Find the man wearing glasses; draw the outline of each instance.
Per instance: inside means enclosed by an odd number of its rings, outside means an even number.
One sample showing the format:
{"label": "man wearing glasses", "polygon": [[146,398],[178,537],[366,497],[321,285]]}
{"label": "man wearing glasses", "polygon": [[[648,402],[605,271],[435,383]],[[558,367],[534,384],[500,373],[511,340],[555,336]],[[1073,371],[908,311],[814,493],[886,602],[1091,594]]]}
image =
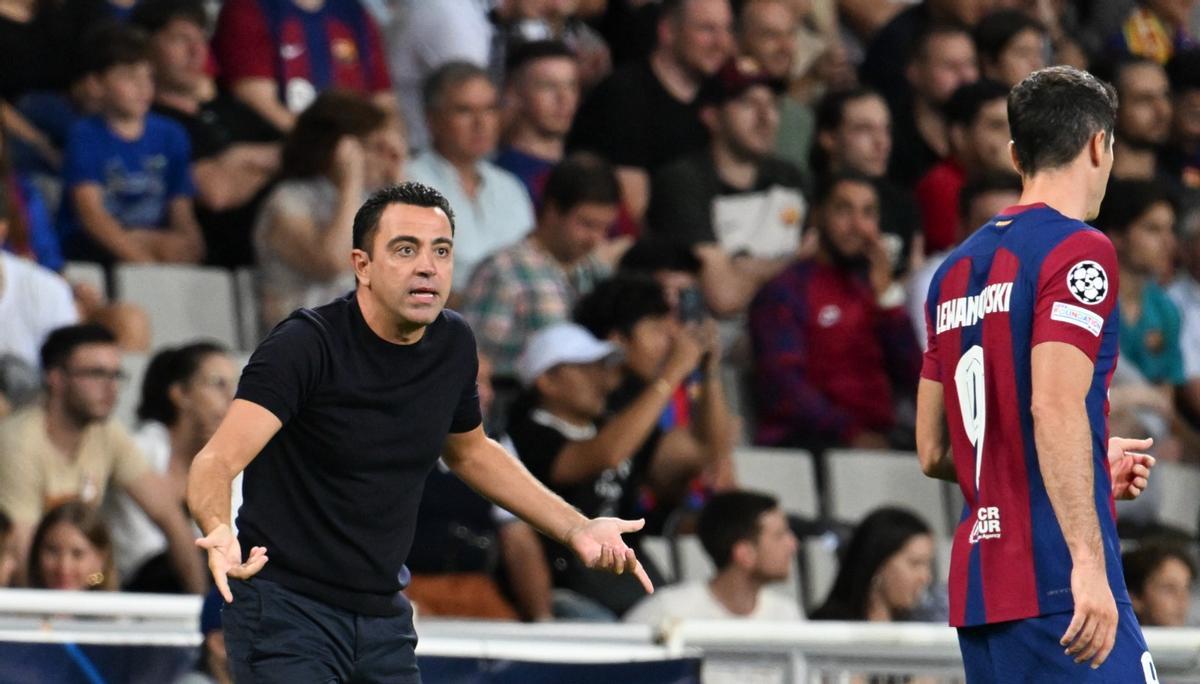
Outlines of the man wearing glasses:
{"label": "man wearing glasses", "polygon": [[40,350],[45,392],[44,401],[15,413],[0,422],[0,508],[13,519],[18,561],[18,584],[24,577],[31,534],[43,514],[54,506],[72,499],[99,506],[110,486],[121,487],[163,532],[174,568],[188,591],[200,594],[206,586],[203,566],[194,550],[192,532],[180,507],[174,505],[160,475],[152,472],[125,428],[111,417],[123,375],[115,339],[111,332],[97,324],[62,327],[51,333]]}

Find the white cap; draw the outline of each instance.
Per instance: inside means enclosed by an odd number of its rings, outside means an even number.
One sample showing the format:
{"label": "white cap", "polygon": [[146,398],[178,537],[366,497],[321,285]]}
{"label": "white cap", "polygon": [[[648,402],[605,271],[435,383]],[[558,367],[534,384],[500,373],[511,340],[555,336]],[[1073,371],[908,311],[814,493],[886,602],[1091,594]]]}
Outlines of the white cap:
{"label": "white cap", "polygon": [[568,322],[560,322],[539,330],[529,339],[523,351],[516,361],[516,374],[523,385],[530,386],[545,372],[560,364],[585,364],[620,357],[621,351],[615,344],[597,339],[588,330],[577,324]]}

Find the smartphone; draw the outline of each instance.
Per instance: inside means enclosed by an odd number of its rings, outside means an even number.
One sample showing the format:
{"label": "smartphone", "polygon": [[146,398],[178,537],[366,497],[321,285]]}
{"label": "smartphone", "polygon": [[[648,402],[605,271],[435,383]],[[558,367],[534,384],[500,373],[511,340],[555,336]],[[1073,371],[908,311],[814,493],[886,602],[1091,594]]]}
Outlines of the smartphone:
{"label": "smartphone", "polygon": [[697,287],[690,287],[680,291],[677,312],[678,317],[681,322],[688,323],[700,322],[705,318],[707,311],[701,293]]}

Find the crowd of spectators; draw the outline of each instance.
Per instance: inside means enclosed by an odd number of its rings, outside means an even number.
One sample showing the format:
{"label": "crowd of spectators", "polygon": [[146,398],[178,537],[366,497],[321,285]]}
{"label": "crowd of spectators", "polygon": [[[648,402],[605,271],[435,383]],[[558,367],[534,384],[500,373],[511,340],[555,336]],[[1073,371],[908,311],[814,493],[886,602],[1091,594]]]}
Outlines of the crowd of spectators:
{"label": "crowd of spectators", "polygon": [[[540,543],[528,528],[444,481],[437,492],[462,506],[424,506],[433,551],[416,558],[414,592],[430,614],[455,614],[466,576],[493,583],[489,616],[645,620],[684,607],[703,615],[793,616],[756,598],[797,544],[771,499],[739,490],[730,456],[737,443],[806,448],[911,448],[915,383],[925,322],[922,305],[931,274],[951,249],[1020,196],[1009,150],[1006,93],[1030,72],[1052,63],[1086,67],[1114,84],[1120,100],[1112,181],[1097,225],[1121,254],[1121,365],[1111,395],[1114,434],[1155,436],[1159,458],[1200,463],[1200,42],[1200,4],[1192,0],[391,0],[14,0],[0,6],[0,398],[0,497],[7,521],[0,579],[53,586],[202,591],[203,575],[180,504],[187,465],[230,401],[237,371],[229,350],[206,343],[149,351],[146,315],[63,275],[66,262],[196,264],[253,269],[260,335],[293,310],[341,296],[354,286],[349,257],[352,214],[371,190],[410,179],[448,196],[457,216],[452,306],[465,314],[479,341],[483,384],[496,387],[486,423],[542,481],[589,515],[646,517],[651,534],[697,531],[718,570],[712,583],[680,588],[636,609],[636,583],[592,574],[548,543],[535,568],[516,560]],[[846,545],[847,563],[815,616],[870,619],[916,615],[930,600],[928,525],[886,508],[869,518]],[[1154,614],[1163,583],[1193,585],[1193,559],[1149,549],[1134,575],[1145,610]],[[122,351],[156,352],[143,388],[120,388]],[[142,393],[136,437],[111,418],[117,391]]]}

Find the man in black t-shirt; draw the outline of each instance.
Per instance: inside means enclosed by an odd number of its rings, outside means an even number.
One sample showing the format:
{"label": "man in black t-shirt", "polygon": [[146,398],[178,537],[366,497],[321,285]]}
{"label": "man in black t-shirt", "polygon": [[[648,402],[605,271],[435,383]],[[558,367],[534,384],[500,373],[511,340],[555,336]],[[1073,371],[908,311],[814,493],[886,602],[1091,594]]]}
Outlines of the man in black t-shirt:
{"label": "man in black t-shirt", "polygon": [[207,263],[228,267],[246,266],[254,261],[250,229],[269,184],[278,172],[282,133],[250,107],[226,93],[215,93],[213,80],[206,72],[209,60],[207,15],[201,0],[145,0],[136,6],[130,22],[146,31],[150,38],[156,79],[154,112],[172,118],[185,127],[191,143],[191,167],[196,186],[196,214],[205,238]]}
{"label": "man in black t-shirt", "polygon": [[[459,315],[444,308],[453,274],[453,214],[445,198],[427,186],[409,182],[376,192],[354,216],[352,260],[357,290],[320,308],[298,310],[274,329],[251,356],[226,419],[193,462],[188,485],[188,507],[206,535],[196,543],[208,551],[210,570],[227,603],[222,616],[230,661],[238,682],[301,682],[362,680],[419,683],[411,606],[402,591],[410,575],[404,563],[413,539],[416,513],[425,478],[440,456],[470,486],[575,552],[587,567],[632,573],[652,592],[651,582],[620,535],[640,529],[643,523],[607,518],[589,520],[544,487],[483,432],[476,383],[477,355],[473,336]],[[230,484],[243,469],[243,504],[238,513],[238,539],[230,532]]]}
{"label": "man in black t-shirt", "polygon": [[779,96],[784,84],[771,76],[749,58],[741,58],[728,61],[715,76],[706,81],[699,95],[700,116],[711,137],[711,144],[662,168],[654,175],[646,226],[652,233],[693,249],[703,265],[701,279],[709,308],[720,317],[743,314],[759,288],[794,260],[799,249],[808,207],[804,196],[801,171],[791,163],[772,155],[779,126]]}
{"label": "man in black t-shirt", "polygon": [[663,0],[657,27],[657,44],[649,58],[620,68],[598,86],[582,104],[567,141],[569,149],[585,149],[599,153],[616,166],[624,203],[636,221],[645,214],[649,198],[650,175],[664,164],[706,145],[706,133],[699,120],[696,97],[703,80],[714,73],[733,52],[732,13],[728,0]]}

